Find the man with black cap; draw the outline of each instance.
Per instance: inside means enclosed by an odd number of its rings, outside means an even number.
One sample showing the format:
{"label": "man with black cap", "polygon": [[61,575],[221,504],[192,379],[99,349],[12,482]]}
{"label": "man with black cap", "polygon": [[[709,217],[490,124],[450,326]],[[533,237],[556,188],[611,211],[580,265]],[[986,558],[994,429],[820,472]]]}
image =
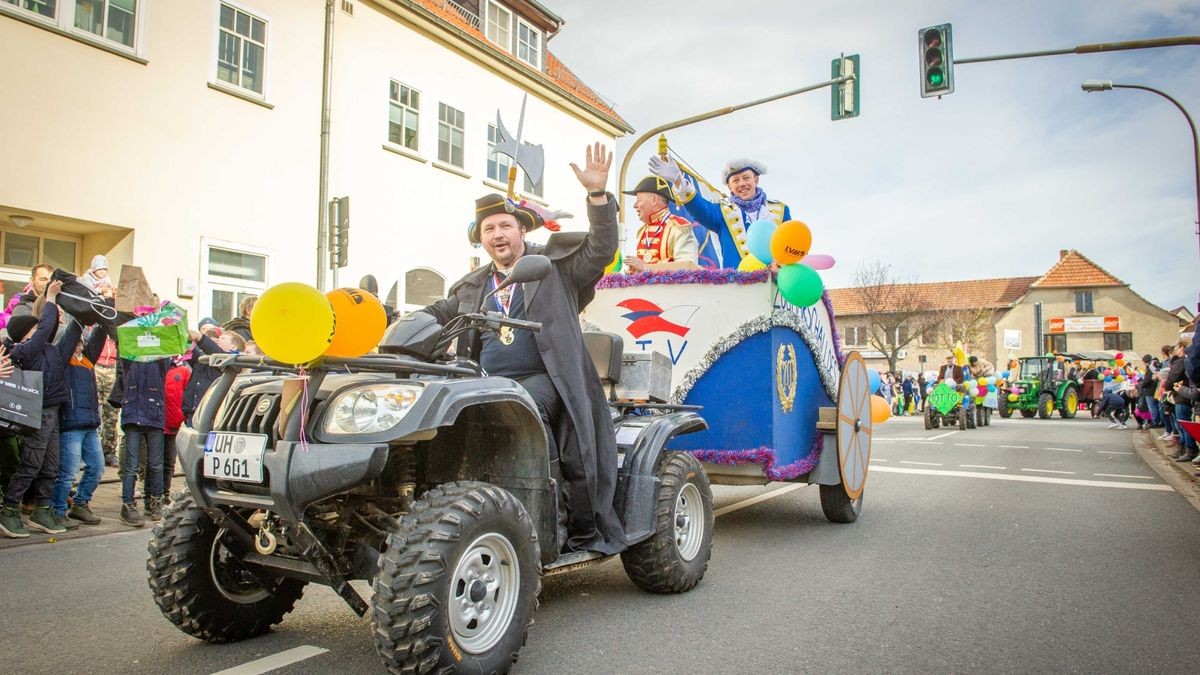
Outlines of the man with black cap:
{"label": "man with black cap", "polygon": [[633,272],[685,269],[693,269],[697,266],[699,244],[693,232],[690,221],[672,213],[669,206],[675,202],[670,186],[666,180],[657,176],[646,176],[631,190],[623,193],[635,196],[634,209],[643,224],[637,234],[636,256],[626,256],[624,263]]}
{"label": "man with black cap", "polygon": [[[456,315],[483,309],[542,323],[541,331],[481,331],[458,338],[459,354],[477,359],[489,374],[512,378],[521,384],[533,398],[547,432],[552,473],[558,480],[561,501],[566,507],[566,523],[560,518],[560,535],[565,534],[564,551],[589,550],[611,555],[625,549],[624,531],[613,504],[617,471],[616,442],[604,390],[583,341],[578,314],[594,297],[594,287],[618,247],[615,197],[605,190],[613,156],[600,142],[587,149],[585,167],[571,166],[588,195],[589,232],[556,234],[545,247],[525,241],[525,234],[544,225],[539,213],[494,193],[476,200],[476,219],[468,239],[483,246],[492,261],[467,274],[450,288],[447,298],[425,308],[443,325]],[[551,258],[552,270],[544,280],[510,286],[484,301],[511,270],[520,256],[537,253]]]}
{"label": "man with black cap", "polygon": [[719,237],[721,266],[725,268],[738,268],[743,258],[751,255],[747,246],[749,230],[753,223],[760,220],[769,220],[778,225],[791,219],[790,209],[785,203],[769,199],[759,185],[759,178],[766,173],[766,167],[761,163],[744,157],[732,160],[723,167],[722,176],[731,193],[728,197],[715,203],[709,201],[699,194],[694,182],[684,175],[677,162],[670,158],[664,160],[655,154],[650,160],[650,172],[664,179],[673,186],[678,204],[686,210],[688,215]]}

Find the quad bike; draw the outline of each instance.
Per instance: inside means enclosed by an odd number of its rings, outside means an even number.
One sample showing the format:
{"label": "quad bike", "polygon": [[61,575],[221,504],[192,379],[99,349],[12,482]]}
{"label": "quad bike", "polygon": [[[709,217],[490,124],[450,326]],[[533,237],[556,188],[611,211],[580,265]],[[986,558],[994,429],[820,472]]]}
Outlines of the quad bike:
{"label": "quad bike", "polygon": [[[451,356],[447,348],[455,338],[473,330],[540,330],[539,324],[486,313],[463,314],[443,327],[428,313],[416,312],[390,326],[378,353],[357,358],[328,358],[304,372],[260,357],[217,355],[207,358],[223,372],[198,405],[194,426],[181,429],[177,441],[189,494],[175,501],[151,537],[147,564],[153,596],[164,615],[182,631],[210,642],[233,642],[263,634],[290,612],[309,582],[331,586],[360,617],[370,612],[374,642],[384,665],[393,672],[424,672],[437,669],[503,673],[516,659],[538,603],[541,577],[596,564],[609,557],[590,551],[562,552],[561,505],[546,434],[531,396],[514,380],[485,374],[476,362]],[[615,503],[629,546],[620,555],[631,581],[650,592],[675,593],[691,590],[704,575],[710,555],[714,517],[711,490],[701,463],[687,453],[666,450],[670,438],[707,428],[694,406],[613,407],[620,456]],[[545,257],[523,256],[506,283],[543,279],[551,266]],[[609,380],[619,380],[621,359],[605,359],[601,349],[593,359]],[[369,603],[349,584],[354,579],[369,580],[374,590]]]}

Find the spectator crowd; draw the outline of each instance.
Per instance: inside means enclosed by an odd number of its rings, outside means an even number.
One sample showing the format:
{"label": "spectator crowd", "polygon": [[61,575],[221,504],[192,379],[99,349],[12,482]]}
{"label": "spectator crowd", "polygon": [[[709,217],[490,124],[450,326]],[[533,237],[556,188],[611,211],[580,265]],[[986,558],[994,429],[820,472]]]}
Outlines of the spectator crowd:
{"label": "spectator crowd", "polygon": [[[202,355],[222,353],[257,353],[248,325],[255,298],[242,301],[237,317],[223,325],[204,317],[188,335],[187,351],[177,356],[122,358],[116,327],[122,322],[164,307],[156,295],[152,304],[123,314],[115,311],[118,286],[110,279],[106,257],[97,254],[85,274],[77,277],[43,264],[36,265],[24,290],[11,298],[0,317],[5,334],[0,352],[0,380],[19,376],[28,384],[32,373],[40,374],[41,418],[16,421],[9,416],[0,419],[0,534],[13,538],[27,538],[31,530],[52,535],[102,522],[89,506],[106,466],[117,467],[121,486],[120,522],[136,528],[161,519],[168,500],[176,463],[175,436],[183,424],[189,423],[203,394],[219,373],[199,360]],[[111,307],[99,313],[63,310],[63,297]],[[86,287],[88,298],[63,291],[64,284]]]}

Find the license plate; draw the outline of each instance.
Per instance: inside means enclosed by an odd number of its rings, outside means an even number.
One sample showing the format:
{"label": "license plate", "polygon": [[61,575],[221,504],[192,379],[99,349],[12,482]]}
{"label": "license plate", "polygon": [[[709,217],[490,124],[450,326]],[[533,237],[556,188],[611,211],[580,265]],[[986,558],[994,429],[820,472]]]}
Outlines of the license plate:
{"label": "license plate", "polygon": [[203,475],[208,478],[257,483],[263,483],[263,470],[262,465],[267,439],[267,435],[224,432],[210,432],[206,439],[204,453]]}

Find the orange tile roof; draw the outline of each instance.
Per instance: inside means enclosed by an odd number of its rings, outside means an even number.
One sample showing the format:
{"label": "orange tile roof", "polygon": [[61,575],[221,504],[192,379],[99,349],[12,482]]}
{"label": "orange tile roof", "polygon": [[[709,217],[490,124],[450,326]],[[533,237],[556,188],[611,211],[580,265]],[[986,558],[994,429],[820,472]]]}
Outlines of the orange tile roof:
{"label": "orange tile roof", "polygon": [[608,104],[593,90],[585,84],[547,49],[545,50],[546,60],[546,70],[542,71],[518,59],[510,53],[486,38],[482,30],[469,21],[449,3],[442,0],[411,0],[416,4],[475,38],[481,43],[527,68],[578,99],[629,133],[633,131],[632,127],[616,113],[612,105]]}
{"label": "orange tile roof", "polygon": [[1039,288],[1074,287],[1127,286],[1128,284],[1113,276],[1076,250],[1060,250],[1060,258],[1056,264],[1031,285]]}
{"label": "orange tile roof", "polygon": [[[983,308],[1007,308],[1022,297],[1038,277],[1011,278],[908,284],[900,284],[900,289],[913,289],[918,293],[920,308],[925,311]],[[838,288],[828,290],[837,316],[861,315],[868,312],[857,288]]]}

